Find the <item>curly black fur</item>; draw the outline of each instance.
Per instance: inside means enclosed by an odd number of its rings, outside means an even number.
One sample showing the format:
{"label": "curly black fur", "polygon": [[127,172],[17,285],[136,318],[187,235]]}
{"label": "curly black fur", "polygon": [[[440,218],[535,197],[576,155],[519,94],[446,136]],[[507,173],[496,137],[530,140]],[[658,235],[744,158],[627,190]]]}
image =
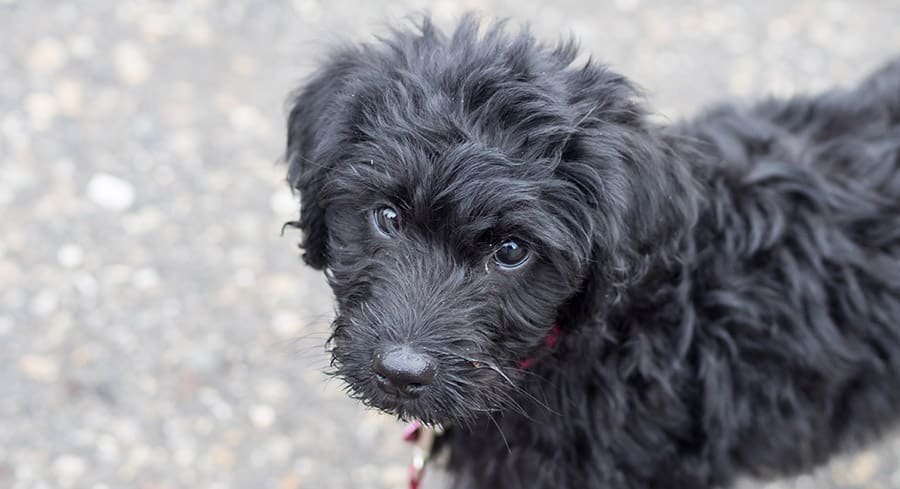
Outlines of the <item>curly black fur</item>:
{"label": "curly black fur", "polygon": [[[704,488],[727,485],[740,474],[766,477],[802,471],[891,427],[900,415],[900,59],[854,88],[748,107],[718,106],[691,122],[662,128],[648,122],[639,94],[625,78],[592,61],[576,67],[574,43],[549,47],[499,24],[480,32],[476,21],[467,18],[450,34],[439,33],[427,20],[416,30],[397,30],[377,44],[338,48],[294,99],[288,125],[289,182],[302,196],[300,221],[307,264],[325,270],[338,302],[332,344],[334,368],[356,398],[388,412],[450,427],[444,441],[457,488]],[[384,343],[405,343],[439,359],[436,381],[420,399],[403,400],[377,389],[371,367],[373,348]],[[528,246],[533,256],[520,270],[499,270],[490,258],[499,243],[512,236]],[[376,232],[370,215],[384,204],[400,213],[401,231],[391,238]],[[542,352],[543,340],[554,323],[564,332],[555,350]],[[530,370],[519,369],[521,359],[541,356]]]}

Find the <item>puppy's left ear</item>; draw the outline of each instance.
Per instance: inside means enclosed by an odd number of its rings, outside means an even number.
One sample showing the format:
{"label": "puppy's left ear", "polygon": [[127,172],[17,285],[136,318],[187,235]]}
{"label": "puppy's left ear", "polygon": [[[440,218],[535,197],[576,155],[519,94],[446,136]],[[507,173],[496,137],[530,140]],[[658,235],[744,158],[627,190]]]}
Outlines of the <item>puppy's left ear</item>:
{"label": "puppy's left ear", "polygon": [[288,224],[301,229],[303,236],[300,246],[304,249],[303,258],[308,265],[319,270],[328,265],[328,236],[323,199],[323,190],[333,163],[323,156],[326,152],[325,148],[337,134],[335,130],[341,116],[340,99],[348,79],[355,66],[349,53],[339,53],[298,90],[293,98],[287,124],[287,145],[285,159],[288,164],[288,180],[293,190],[300,192],[301,207],[299,220]]}
{"label": "puppy's left ear", "polygon": [[588,213],[581,220],[590,223],[589,234],[592,238],[591,262],[593,266],[583,287],[588,295],[603,296],[579,302],[586,304],[603,304],[607,295],[612,297],[646,273],[648,264],[661,253],[667,253],[696,220],[699,199],[698,188],[690,172],[689,164],[659,128],[648,121],[639,92],[623,77],[600,65],[588,64],[584,68],[568,71],[569,103],[578,124],[563,154],[564,164],[560,167],[582,192]]}

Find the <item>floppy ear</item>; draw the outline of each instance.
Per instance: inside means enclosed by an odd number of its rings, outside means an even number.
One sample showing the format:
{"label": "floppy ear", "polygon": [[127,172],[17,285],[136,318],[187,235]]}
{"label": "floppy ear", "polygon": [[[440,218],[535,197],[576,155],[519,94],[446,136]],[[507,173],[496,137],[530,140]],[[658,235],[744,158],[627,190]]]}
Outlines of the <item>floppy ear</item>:
{"label": "floppy ear", "polygon": [[331,61],[319,71],[294,95],[287,123],[287,145],[285,159],[288,164],[288,181],[293,189],[299,192],[301,202],[300,219],[286,224],[301,229],[303,236],[300,246],[304,251],[303,258],[308,265],[319,270],[328,265],[328,230],[326,224],[322,192],[333,164],[323,157],[323,147],[337,136],[335,130],[341,116],[338,103],[354,64],[348,53],[341,53],[333,57]]}
{"label": "floppy ear", "polygon": [[564,152],[561,167],[569,170],[566,177],[582,190],[582,198],[590,215],[585,217],[592,243],[590,266],[580,295],[574,303],[594,310],[579,313],[590,314],[616,300],[624,289],[642,279],[656,261],[673,251],[680,238],[696,221],[700,196],[687,162],[666,140],[660,129],[649,123],[639,94],[624,77],[594,64],[568,72],[567,83],[570,105],[578,122]]}

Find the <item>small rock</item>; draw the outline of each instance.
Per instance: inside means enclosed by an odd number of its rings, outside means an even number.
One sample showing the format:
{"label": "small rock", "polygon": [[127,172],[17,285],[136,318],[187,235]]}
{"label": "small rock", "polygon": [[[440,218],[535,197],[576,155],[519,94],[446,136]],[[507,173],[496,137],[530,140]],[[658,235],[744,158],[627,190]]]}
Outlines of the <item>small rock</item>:
{"label": "small rock", "polygon": [[272,378],[262,377],[256,384],[256,391],[262,400],[270,402],[276,402],[284,400],[288,395],[290,390],[286,383],[276,378]]}
{"label": "small rock", "polygon": [[297,337],[303,330],[303,326],[298,316],[292,312],[286,311],[279,311],[274,317],[272,321],[272,330],[278,337],[287,339]]}
{"label": "small rock", "polygon": [[202,20],[198,20],[190,23],[187,27],[187,40],[192,44],[199,46],[206,46],[210,44],[213,38],[213,33],[208,23]]}
{"label": "small rock", "polygon": [[66,454],[57,457],[53,462],[52,468],[57,478],[62,485],[69,486],[76,480],[82,477],[86,473],[87,464],[83,458],[70,454]]}
{"label": "small rock", "polygon": [[0,316],[0,337],[8,334],[12,331],[14,327],[14,323],[11,317],[5,316]]}
{"label": "small rock", "polygon": [[92,38],[85,35],[79,34],[73,36],[68,40],[67,44],[73,56],[77,58],[88,58],[94,55],[95,51],[95,44]]}
{"label": "small rock", "polygon": [[52,96],[43,92],[36,92],[27,96],[25,100],[25,108],[33,128],[39,130],[47,129],[52,123],[57,114],[58,110],[56,99]]}
{"label": "small rock", "polygon": [[235,461],[235,457],[233,452],[224,447],[216,445],[212,447],[209,452],[209,456],[211,460],[216,466],[228,469],[233,468]]}
{"label": "small rock", "polygon": [[47,317],[54,313],[57,310],[59,299],[57,292],[48,288],[40,290],[32,300],[30,304],[30,310],[33,315],[40,317]]}
{"label": "small rock", "polygon": [[82,248],[76,244],[67,244],[61,247],[60,247],[57,253],[57,259],[60,265],[69,269],[78,267],[83,263],[84,253]]}
{"label": "small rock", "polygon": [[43,73],[49,73],[57,71],[65,65],[67,60],[67,54],[64,46],[59,40],[52,38],[43,38],[36,42],[29,51],[27,55],[27,63],[30,69]]}
{"label": "small rock", "polygon": [[250,408],[249,416],[254,426],[260,429],[266,429],[272,426],[275,420],[275,412],[272,407],[265,405],[256,405]]}
{"label": "small rock", "polygon": [[121,42],[115,47],[114,54],[114,60],[117,73],[121,80],[130,85],[137,85],[143,83],[149,77],[151,70],[151,66],[139,45],[131,42]]}
{"label": "small rock", "polygon": [[130,182],[106,173],[97,173],[89,181],[87,190],[88,196],[94,203],[102,207],[110,210],[121,211],[130,207],[134,201],[135,195],[135,191],[133,186]]}
{"label": "small rock", "polygon": [[279,481],[278,485],[278,489],[297,489],[300,487],[300,483],[299,479],[296,474],[289,472],[282,477]]}
{"label": "small rock", "polygon": [[276,214],[286,216],[292,216],[296,217],[299,211],[299,203],[289,189],[284,188],[272,194],[269,200],[270,207]]}
{"label": "small rock", "polygon": [[118,462],[120,458],[121,452],[118,441],[113,437],[109,435],[100,435],[95,444],[96,453],[99,460],[108,463]]}
{"label": "small rock", "polygon": [[257,109],[248,105],[238,105],[228,113],[228,118],[233,127],[240,130],[247,130],[262,131],[265,127],[265,121],[263,117]]}
{"label": "small rock", "polygon": [[241,268],[236,271],[234,278],[235,284],[239,287],[244,288],[248,288],[254,285],[256,281],[256,277],[255,273],[251,270],[247,268]]}
{"label": "small rock", "polygon": [[872,481],[874,477],[878,472],[879,466],[879,460],[876,454],[869,451],[861,453],[850,459],[849,464],[841,479],[852,485],[862,486]]}
{"label": "small rock", "polygon": [[160,280],[159,276],[155,269],[148,267],[144,267],[137,270],[134,274],[133,279],[133,283],[135,287],[141,290],[145,290],[153,288],[159,284]]}
{"label": "small rock", "polygon": [[252,57],[242,54],[236,56],[232,59],[231,66],[232,70],[238,74],[246,76],[256,72],[256,62]]}
{"label": "small rock", "polygon": [[19,369],[27,376],[33,380],[40,382],[49,383],[57,381],[59,376],[59,366],[57,360],[51,356],[29,354],[20,358],[18,364]]}
{"label": "small rock", "polygon": [[83,98],[82,87],[80,83],[71,79],[66,79],[59,82],[54,89],[54,95],[58,106],[61,112],[68,116],[76,116],[81,113],[83,106]]}

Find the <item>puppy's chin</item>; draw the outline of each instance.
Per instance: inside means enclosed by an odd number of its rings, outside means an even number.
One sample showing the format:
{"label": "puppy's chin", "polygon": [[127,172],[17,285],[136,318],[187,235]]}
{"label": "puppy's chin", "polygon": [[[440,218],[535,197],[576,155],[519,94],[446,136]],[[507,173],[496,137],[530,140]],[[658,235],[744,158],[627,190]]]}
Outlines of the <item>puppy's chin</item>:
{"label": "puppy's chin", "polygon": [[376,385],[354,385],[348,382],[347,386],[350,396],[368,407],[389,415],[394,416],[403,421],[410,421],[417,420],[427,425],[449,424],[453,421],[458,421],[460,416],[468,416],[470,413],[464,413],[459,410],[454,410],[455,414],[448,411],[447,406],[434,396],[425,395],[417,398],[407,398],[383,392]]}
{"label": "puppy's chin", "polygon": [[374,408],[386,414],[394,416],[405,422],[417,420],[427,425],[434,425],[449,424],[451,421],[450,417],[435,405],[427,400],[419,399],[406,399],[385,395],[378,399],[364,400],[364,404]]}
{"label": "puppy's chin", "polygon": [[428,390],[417,397],[406,397],[386,392],[378,386],[374,379],[353,377],[353,373],[339,367],[334,374],[345,382],[347,391],[350,397],[359,401],[366,406],[396,417],[404,421],[418,420],[427,425],[445,425],[467,424],[489,413],[503,410],[512,398],[508,392],[506,386],[495,383],[492,378],[468,375],[464,377],[444,375],[451,378],[430,386]]}

